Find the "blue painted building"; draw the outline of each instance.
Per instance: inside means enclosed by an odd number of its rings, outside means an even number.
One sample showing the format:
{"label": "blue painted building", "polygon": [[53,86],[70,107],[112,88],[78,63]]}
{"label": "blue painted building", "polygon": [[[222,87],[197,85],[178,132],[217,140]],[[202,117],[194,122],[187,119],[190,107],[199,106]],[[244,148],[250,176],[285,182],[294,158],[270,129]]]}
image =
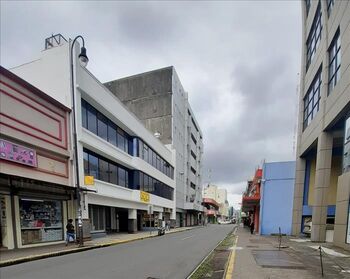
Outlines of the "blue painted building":
{"label": "blue painted building", "polygon": [[261,187],[260,214],[260,221],[259,230],[261,235],[269,235],[273,233],[278,233],[280,227],[282,233],[289,235],[291,234],[292,226],[292,218],[295,172],[295,161],[288,161],[286,162],[278,162],[264,163]]}

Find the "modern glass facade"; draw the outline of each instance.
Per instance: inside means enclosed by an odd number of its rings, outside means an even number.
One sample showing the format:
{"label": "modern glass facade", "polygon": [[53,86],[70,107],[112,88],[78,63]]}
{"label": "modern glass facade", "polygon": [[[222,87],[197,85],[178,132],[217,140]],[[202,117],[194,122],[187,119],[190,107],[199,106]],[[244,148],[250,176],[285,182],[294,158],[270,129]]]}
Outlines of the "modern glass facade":
{"label": "modern glass facade", "polygon": [[343,173],[350,171],[350,114],[345,121],[344,141],[343,162]]}

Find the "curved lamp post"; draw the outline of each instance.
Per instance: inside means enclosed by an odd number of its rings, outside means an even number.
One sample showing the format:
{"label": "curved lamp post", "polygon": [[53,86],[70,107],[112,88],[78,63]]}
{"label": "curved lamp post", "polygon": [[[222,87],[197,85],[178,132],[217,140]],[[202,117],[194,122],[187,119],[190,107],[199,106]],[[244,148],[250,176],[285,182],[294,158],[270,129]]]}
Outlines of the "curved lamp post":
{"label": "curved lamp post", "polygon": [[81,191],[79,175],[78,151],[77,141],[76,108],[75,86],[74,75],[73,51],[73,49],[76,41],[80,38],[82,41],[83,46],[81,47],[81,51],[78,57],[81,66],[86,67],[89,60],[86,53],[85,42],[83,37],[79,34],[73,41],[70,47],[70,53],[71,75],[71,81],[72,99],[73,121],[73,130],[74,150],[74,154],[76,182],[77,199],[78,207],[78,219],[79,241],[79,246],[83,246],[83,226],[82,219],[81,196]]}

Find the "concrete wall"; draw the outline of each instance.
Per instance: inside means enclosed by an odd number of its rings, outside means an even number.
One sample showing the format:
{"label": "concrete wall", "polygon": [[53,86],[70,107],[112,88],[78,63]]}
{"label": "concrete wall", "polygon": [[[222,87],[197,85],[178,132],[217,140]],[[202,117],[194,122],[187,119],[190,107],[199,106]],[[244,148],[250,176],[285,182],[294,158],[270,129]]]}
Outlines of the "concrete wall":
{"label": "concrete wall", "polygon": [[261,192],[260,219],[260,228],[259,230],[261,234],[266,235],[279,232],[279,227],[281,228],[281,232],[289,235],[291,234],[292,220],[293,194],[294,190],[295,162],[275,162],[273,163],[265,163],[263,167],[263,180]]}
{"label": "concrete wall", "polygon": [[133,112],[152,133],[158,132],[161,134],[160,139],[164,144],[168,144],[172,143],[172,67],[168,67],[166,68],[157,70],[108,82],[104,84],[107,88],[121,100],[128,108],[132,112]]}

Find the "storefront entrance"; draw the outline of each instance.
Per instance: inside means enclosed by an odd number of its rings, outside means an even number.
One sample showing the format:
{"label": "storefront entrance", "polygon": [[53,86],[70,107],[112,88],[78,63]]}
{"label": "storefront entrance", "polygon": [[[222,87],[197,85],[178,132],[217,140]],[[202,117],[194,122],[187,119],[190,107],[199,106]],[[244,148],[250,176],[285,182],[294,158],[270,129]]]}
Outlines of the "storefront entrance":
{"label": "storefront entrance", "polygon": [[64,235],[62,207],[62,201],[52,200],[42,200],[20,197],[19,200],[20,225],[22,245],[24,245],[54,241],[59,241],[64,239]]}

